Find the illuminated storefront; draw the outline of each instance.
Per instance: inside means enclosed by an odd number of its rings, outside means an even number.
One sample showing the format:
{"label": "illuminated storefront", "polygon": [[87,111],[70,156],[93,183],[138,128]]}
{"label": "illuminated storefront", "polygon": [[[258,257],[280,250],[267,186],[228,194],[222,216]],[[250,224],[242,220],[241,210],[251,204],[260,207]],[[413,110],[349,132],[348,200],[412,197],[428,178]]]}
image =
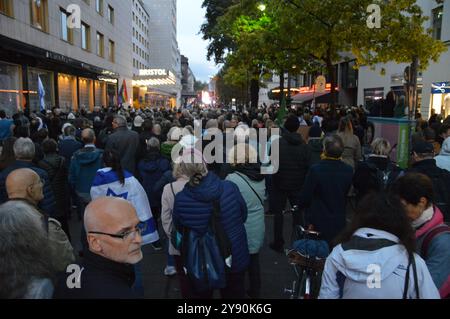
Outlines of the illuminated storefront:
{"label": "illuminated storefront", "polygon": [[81,107],[88,111],[93,110],[94,106],[117,106],[118,82],[119,74],[52,52],[25,44],[12,39],[8,39],[0,36],[3,46],[0,45],[0,107],[10,116],[20,110],[27,112],[40,112],[41,104],[39,91],[43,92],[44,108],[49,110],[56,106],[61,108],[65,112],[78,111]]}
{"label": "illuminated storefront", "polygon": [[436,82],[432,84],[431,101],[430,103],[436,114],[441,114],[445,118],[450,115],[450,82]]}
{"label": "illuminated storefront", "polygon": [[156,107],[174,108],[177,104],[177,94],[174,92],[173,87],[177,82],[175,75],[170,70],[162,69],[144,69],[139,71],[139,76],[134,77],[133,82],[133,105],[135,108]]}
{"label": "illuminated storefront", "polygon": [[22,94],[22,89],[21,68],[20,66],[3,62],[0,61],[0,104],[7,113],[10,116],[23,107]]}
{"label": "illuminated storefront", "polygon": [[65,112],[69,112],[73,109],[74,110],[78,110],[77,86],[77,77],[65,74],[58,74],[58,87],[59,105],[61,109]]}

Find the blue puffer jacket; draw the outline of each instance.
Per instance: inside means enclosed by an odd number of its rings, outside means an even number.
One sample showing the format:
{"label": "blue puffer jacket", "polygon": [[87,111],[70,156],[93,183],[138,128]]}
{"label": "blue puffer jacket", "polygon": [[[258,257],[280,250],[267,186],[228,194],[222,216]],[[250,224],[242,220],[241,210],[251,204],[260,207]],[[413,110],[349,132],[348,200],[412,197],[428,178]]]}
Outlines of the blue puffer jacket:
{"label": "blue puffer jacket", "polygon": [[175,226],[185,226],[197,232],[202,233],[207,231],[209,220],[213,211],[212,202],[220,198],[221,218],[222,224],[227,235],[232,245],[232,272],[241,272],[247,269],[250,260],[246,232],[244,225],[247,218],[247,211],[246,204],[239,191],[236,185],[228,181],[222,181],[214,174],[210,172],[202,181],[200,185],[195,188],[186,183],[184,190],[176,195],[173,213],[173,221]]}
{"label": "blue puffer jacket", "polygon": [[11,172],[15,170],[24,168],[28,168],[36,172],[39,176],[44,185],[43,188],[43,193],[44,197],[39,204],[39,208],[44,212],[51,217],[59,216],[63,214],[63,212],[56,212],[55,201],[54,195],[49,181],[48,175],[46,171],[33,165],[33,163],[25,161],[17,160],[15,162],[5,169],[0,173],[0,204],[6,202],[8,199],[5,183],[8,176]]}

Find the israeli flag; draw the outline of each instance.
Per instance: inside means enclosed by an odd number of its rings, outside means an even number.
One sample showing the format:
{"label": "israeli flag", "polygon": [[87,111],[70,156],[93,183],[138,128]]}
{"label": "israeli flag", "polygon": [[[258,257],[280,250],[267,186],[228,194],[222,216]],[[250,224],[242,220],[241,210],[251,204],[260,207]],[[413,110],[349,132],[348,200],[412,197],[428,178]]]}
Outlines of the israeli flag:
{"label": "israeli flag", "polygon": [[44,98],[46,94],[43,84],[39,75],[38,76],[38,94],[39,98],[40,110],[41,112],[45,110],[45,100]]}
{"label": "israeli flag", "polygon": [[124,185],[122,185],[116,173],[110,168],[105,168],[98,170],[93,182],[90,192],[92,200],[101,197],[109,196],[122,198],[130,202],[134,207],[141,222],[141,226],[144,230],[142,234],[143,240],[143,245],[155,242],[155,241],[159,240],[159,237],[145,190],[136,178],[132,174],[127,171],[124,171],[125,181]]}

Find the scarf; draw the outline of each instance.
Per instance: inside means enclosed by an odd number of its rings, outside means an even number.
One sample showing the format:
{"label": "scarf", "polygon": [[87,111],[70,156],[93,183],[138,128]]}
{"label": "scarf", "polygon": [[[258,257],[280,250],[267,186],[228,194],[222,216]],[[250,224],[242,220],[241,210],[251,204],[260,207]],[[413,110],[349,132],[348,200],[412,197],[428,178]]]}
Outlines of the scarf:
{"label": "scarf", "polygon": [[412,222],[412,225],[414,229],[418,229],[419,228],[426,223],[432,219],[434,214],[434,208],[432,204],[431,206],[422,213],[420,217]]}

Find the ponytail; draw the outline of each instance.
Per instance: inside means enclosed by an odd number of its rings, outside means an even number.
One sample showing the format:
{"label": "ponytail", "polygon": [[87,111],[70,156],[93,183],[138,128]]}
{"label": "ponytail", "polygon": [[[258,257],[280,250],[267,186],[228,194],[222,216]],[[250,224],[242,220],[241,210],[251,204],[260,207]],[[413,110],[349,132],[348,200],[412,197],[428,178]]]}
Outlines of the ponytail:
{"label": "ponytail", "polygon": [[122,167],[120,159],[118,154],[117,151],[113,150],[108,150],[103,153],[103,160],[105,164],[106,167],[111,167],[112,169],[117,175],[121,184],[124,185],[125,183],[125,178],[124,171]]}

